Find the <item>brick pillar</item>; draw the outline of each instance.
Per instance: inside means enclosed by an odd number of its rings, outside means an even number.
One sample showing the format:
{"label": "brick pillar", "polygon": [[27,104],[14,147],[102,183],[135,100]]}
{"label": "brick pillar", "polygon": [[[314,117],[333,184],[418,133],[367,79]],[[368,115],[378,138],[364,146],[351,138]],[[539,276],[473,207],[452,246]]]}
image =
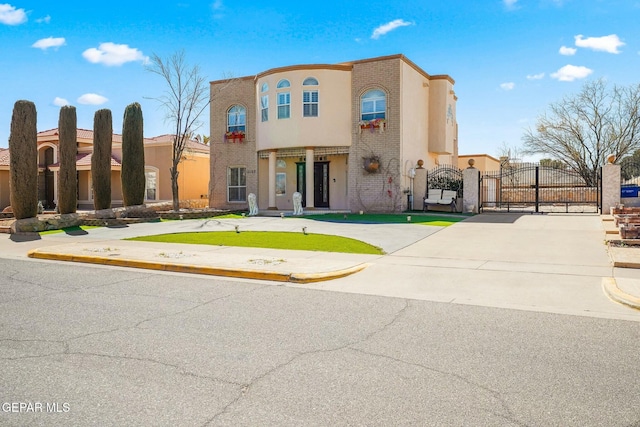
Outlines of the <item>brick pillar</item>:
{"label": "brick pillar", "polygon": [[616,207],[620,202],[620,194],[621,172],[620,165],[608,163],[602,167],[602,207],[601,214],[608,214],[611,207]]}
{"label": "brick pillar", "polygon": [[463,170],[463,193],[462,212],[475,213],[479,213],[479,176],[480,178],[479,170],[471,166]]}

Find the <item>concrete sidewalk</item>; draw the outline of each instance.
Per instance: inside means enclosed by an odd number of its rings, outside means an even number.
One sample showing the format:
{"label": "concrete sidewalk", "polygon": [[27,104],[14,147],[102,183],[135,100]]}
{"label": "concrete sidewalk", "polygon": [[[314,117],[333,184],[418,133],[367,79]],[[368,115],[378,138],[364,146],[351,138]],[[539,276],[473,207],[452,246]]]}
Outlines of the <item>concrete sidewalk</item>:
{"label": "concrete sidewalk", "polygon": [[[612,303],[603,295],[634,308],[640,309],[640,270],[614,267],[604,237],[605,233],[598,214],[481,214],[449,227],[436,227],[413,224],[370,224],[334,223],[297,218],[256,217],[237,219],[190,220],[131,225],[126,227],[93,229],[80,236],[60,234],[46,235],[35,241],[22,235],[23,242],[15,243],[1,238],[0,255],[9,256],[6,251],[22,247],[22,256],[28,252],[29,257],[204,274],[294,283],[317,289],[470,304],[488,304],[501,307],[562,313],[584,314],[640,320],[640,313]],[[193,231],[211,231],[234,230],[237,225],[241,231],[288,231],[301,233],[304,226],[308,233],[332,234],[355,238],[382,248],[387,254],[382,256],[215,246],[163,244],[125,241],[119,239],[143,235]]]}

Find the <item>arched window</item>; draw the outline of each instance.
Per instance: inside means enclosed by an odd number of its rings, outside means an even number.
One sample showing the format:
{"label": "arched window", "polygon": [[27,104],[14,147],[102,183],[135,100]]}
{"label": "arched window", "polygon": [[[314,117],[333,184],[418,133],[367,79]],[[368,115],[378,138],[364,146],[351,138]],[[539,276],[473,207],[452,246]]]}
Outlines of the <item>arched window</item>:
{"label": "arched window", "polygon": [[370,90],[363,95],[361,99],[361,121],[368,121],[376,119],[386,119],[386,94],[380,90]]}
{"label": "arched window", "polygon": [[312,77],[308,77],[303,81],[303,85],[305,86],[309,85],[316,86],[318,85],[318,80]]}
{"label": "arched window", "polygon": [[277,83],[277,88],[286,88],[290,87],[290,82],[284,78]]}
{"label": "arched window", "polygon": [[228,110],[227,131],[230,132],[236,132],[240,131],[244,132],[246,129],[246,110],[244,106],[239,105],[235,105]]}
{"label": "arched window", "polygon": [[261,92],[265,92],[268,91],[269,88],[268,83],[266,83],[266,82],[262,84],[261,88]]}

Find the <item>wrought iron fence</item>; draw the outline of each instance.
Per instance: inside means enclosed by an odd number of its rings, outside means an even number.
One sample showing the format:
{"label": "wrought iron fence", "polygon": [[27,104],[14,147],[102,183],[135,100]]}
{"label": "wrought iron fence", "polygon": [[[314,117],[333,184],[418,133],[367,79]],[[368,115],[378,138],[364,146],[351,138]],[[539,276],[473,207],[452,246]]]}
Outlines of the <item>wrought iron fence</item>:
{"label": "wrought iron fence", "polygon": [[485,172],[482,177],[480,186],[481,210],[507,211],[560,212],[598,212],[600,205],[600,174],[598,174],[596,185],[588,185],[583,177],[574,170],[560,167],[540,166],[539,164],[524,163],[507,165],[497,171]]}

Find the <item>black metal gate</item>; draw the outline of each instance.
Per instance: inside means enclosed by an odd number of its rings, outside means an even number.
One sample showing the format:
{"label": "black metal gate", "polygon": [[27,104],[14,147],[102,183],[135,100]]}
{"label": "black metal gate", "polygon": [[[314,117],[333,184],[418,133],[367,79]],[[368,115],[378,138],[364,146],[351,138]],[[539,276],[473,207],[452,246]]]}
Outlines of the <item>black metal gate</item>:
{"label": "black metal gate", "polygon": [[580,174],[570,169],[561,167],[545,166],[530,163],[506,164],[497,171],[484,173],[481,177],[479,190],[481,211],[513,212],[554,212],[599,213],[601,205],[601,168],[598,172],[594,182],[588,184]]}
{"label": "black metal gate", "polygon": [[463,194],[463,173],[458,167],[450,165],[439,165],[427,172],[427,189],[431,189],[436,188],[444,190],[449,190],[456,191],[458,199],[462,200]]}

